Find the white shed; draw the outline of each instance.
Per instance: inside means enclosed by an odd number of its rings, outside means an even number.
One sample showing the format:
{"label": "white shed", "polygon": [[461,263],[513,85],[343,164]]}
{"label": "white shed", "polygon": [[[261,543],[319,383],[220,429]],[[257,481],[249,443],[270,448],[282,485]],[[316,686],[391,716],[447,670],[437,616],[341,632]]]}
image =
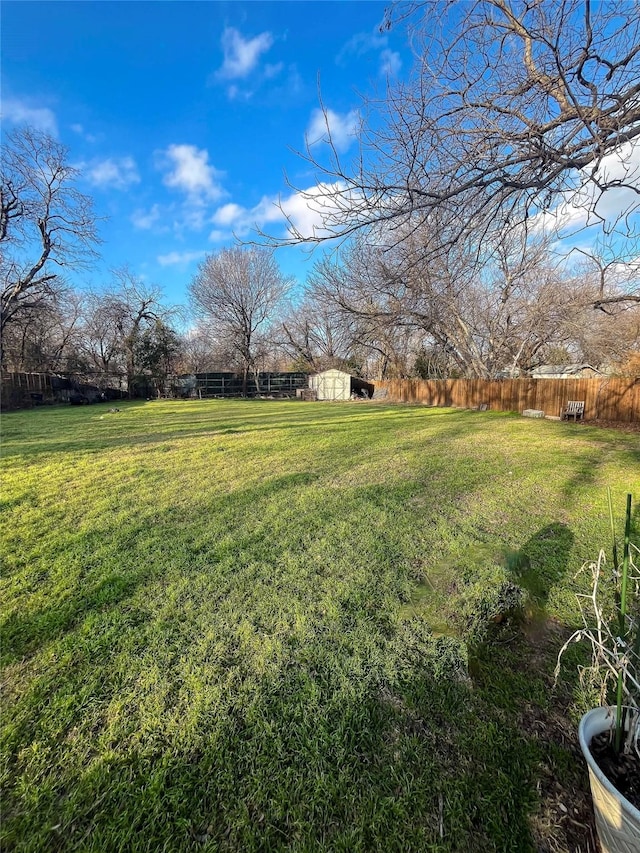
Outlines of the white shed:
{"label": "white shed", "polygon": [[315,391],[318,400],[349,400],[351,393],[351,375],[337,369],[330,369],[314,375],[309,378],[309,387]]}
{"label": "white shed", "polygon": [[369,397],[373,395],[373,385],[338,369],[330,369],[309,377],[309,386],[316,394],[316,400],[349,400],[353,394]]}

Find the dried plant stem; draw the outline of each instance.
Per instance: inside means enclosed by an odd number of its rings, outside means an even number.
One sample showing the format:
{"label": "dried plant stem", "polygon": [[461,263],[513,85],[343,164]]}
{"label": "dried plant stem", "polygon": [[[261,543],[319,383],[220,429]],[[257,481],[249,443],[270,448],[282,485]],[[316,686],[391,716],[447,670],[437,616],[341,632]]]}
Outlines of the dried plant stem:
{"label": "dried plant stem", "polygon": [[[615,747],[618,752],[634,748],[639,755],[640,726],[640,616],[630,604],[638,595],[640,577],[635,560],[640,551],[631,542],[631,495],[627,495],[622,565],[618,561],[611,495],[609,489],[609,509],[613,546],[613,569],[614,597],[602,583],[606,561],[605,552],[601,550],[596,562],[585,563],[581,569],[589,568],[592,576],[591,594],[578,596],[583,626],[573,633],[560,650],[554,676],[559,676],[561,658],[571,643],[586,640],[592,645],[592,665],[581,670],[581,680],[586,673],[600,681],[600,696],[602,704],[606,704],[614,687],[616,713],[615,726]],[[615,605],[615,614],[611,613],[611,604]],[[629,718],[634,719],[634,725],[628,725]]]}

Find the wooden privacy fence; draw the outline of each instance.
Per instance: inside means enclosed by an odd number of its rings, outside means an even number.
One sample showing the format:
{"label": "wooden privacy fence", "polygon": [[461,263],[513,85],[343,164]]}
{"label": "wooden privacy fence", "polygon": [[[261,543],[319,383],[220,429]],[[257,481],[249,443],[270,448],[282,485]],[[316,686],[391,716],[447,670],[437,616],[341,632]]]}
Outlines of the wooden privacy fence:
{"label": "wooden privacy fence", "polygon": [[475,380],[471,379],[431,380],[404,379],[375,382],[377,397],[380,390],[386,390],[387,399],[399,402],[414,402],[432,406],[472,408],[485,407],[490,410],[523,412],[526,408],[544,411],[546,415],[559,416],[564,405],[570,400],[585,401],[585,419],[602,419],[625,422],[640,422],[640,378],[535,379],[529,378],[508,380]]}

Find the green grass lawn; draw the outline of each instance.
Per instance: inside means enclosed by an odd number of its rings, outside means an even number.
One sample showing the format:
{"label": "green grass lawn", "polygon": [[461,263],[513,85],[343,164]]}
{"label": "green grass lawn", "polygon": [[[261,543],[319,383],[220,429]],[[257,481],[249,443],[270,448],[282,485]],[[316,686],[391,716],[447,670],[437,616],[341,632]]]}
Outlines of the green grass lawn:
{"label": "green grass lawn", "polygon": [[[496,851],[571,850],[571,821],[580,826],[586,776],[577,756],[573,726],[585,703],[569,665],[565,683],[554,691],[552,675],[560,640],[577,622],[578,568],[608,543],[607,484],[621,513],[627,490],[639,496],[640,443],[636,435],[499,414],[402,406],[252,401],[165,401],[123,404],[118,414],[104,406],[41,409],[2,415],[2,470],[3,850],[146,851]],[[512,584],[525,591],[526,623],[495,622],[496,596]]]}

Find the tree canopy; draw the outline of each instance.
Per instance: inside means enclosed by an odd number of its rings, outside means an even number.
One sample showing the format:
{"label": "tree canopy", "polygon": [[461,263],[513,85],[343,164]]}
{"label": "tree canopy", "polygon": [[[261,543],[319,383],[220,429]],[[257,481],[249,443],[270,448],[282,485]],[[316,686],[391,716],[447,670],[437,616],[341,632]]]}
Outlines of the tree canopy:
{"label": "tree canopy", "polygon": [[[386,26],[407,26],[415,51],[414,71],[407,81],[389,85],[385,98],[365,103],[359,157],[351,163],[342,160],[328,133],[327,159],[320,158],[317,146],[307,152],[323,191],[302,193],[322,224],[312,234],[303,234],[289,221],[289,236],[274,243],[319,242],[364,231],[378,242],[393,244],[424,227],[438,231],[440,249],[467,240],[480,245],[484,234],[496,228],[512,228],[535,220],[540,226],[577,227],[596,222],[629,234],[637,227],[640,187],[640,20],[637,4],[626,0],[593,3],[589,0],[476,0],[463,4],[448,0],[393,4]],[[610,220],[613,193],[618,214]]]}

